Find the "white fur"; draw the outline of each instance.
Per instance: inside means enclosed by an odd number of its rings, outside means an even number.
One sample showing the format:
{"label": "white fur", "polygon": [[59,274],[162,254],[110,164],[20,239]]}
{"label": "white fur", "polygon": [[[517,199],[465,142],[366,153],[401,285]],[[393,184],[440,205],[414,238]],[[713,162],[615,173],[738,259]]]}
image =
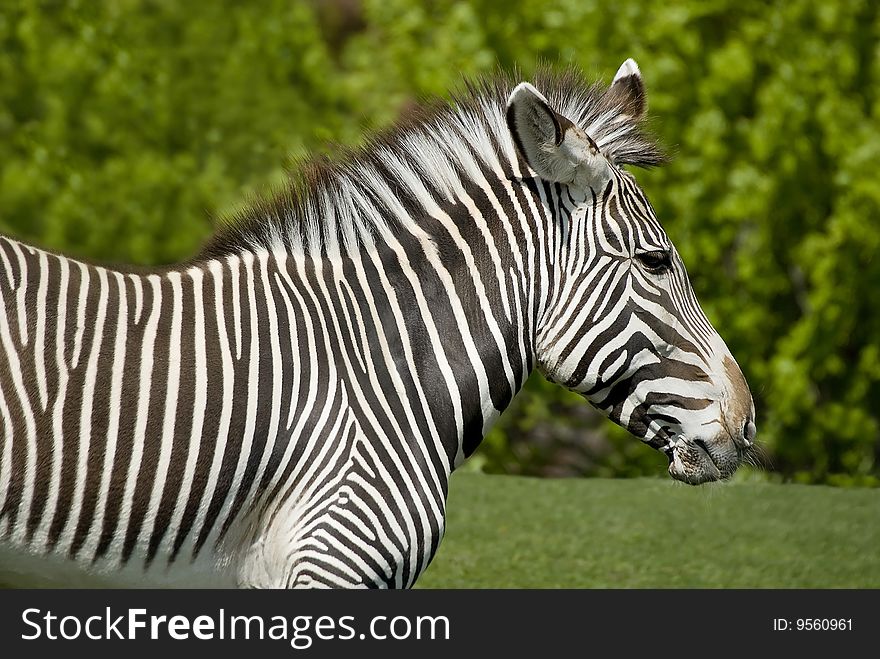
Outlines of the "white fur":
{"label": "white fur", "polygon": [[632,75],[634,75],[641,79],[641,72],[636,62],[631,58],[629,58],[623,62],[614,76],[613,83]]}

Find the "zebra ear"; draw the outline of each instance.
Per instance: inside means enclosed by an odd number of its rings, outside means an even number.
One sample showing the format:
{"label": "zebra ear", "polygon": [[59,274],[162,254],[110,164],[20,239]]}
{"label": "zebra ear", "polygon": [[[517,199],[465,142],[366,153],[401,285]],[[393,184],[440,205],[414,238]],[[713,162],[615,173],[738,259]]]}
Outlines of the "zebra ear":
{"label": "zebra ear", "polygon": [[554,111],[545,97],[531,84],[524,82],[515,87],[508,100],[506,115],[508,126],[519,151],[528,164],[541,178],[551,182],[589,186],[599,173],[607,171],[607,164],[594,141],[583,131],[567,118]]}
{"label": "zebra ear", "polygon": [[615,96],[615,102],[625,113],[637,121],[643,117],[647,109],[647,102],[646,91],[639,67],[634,60],[630,58],[623,62],[616,74],[608,93]]}

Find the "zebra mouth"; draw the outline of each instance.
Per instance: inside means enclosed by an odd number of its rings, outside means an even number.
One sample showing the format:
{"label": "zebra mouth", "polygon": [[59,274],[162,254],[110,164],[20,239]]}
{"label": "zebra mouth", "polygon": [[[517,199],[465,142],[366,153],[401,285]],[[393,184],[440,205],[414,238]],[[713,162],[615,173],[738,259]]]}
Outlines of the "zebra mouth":
{"label": "zebra mouth", "polygon": [[675,479],[693,485],[720,480],[725,477],[723,473],[705,442],[699,439],[693,440],[679,439],[667,454],[670,458],[668,472]]}
{"label": "zebra mouth", "polygon": [[720,480],[730,476],[735,469],[726,468],[722,460],[716,459],[711,449],[703,439],[697,438],[691,440],[671,432],[668,428],[664,427],[652,438],[645,442],[664,453],[669,460],[668,473],[676,480],[694,485]]}
{"label": "zebra mouth", "polygon": [[673,479],[693,485],[720,480],[729,477],[737,467],[724,464],[724,460],[715,456],[707,443],[701,438],[689,439],[675,433],[668,427],[664,426],[650,439],[644,441],[650,446],[664,453],[669,461],[668,472]]}

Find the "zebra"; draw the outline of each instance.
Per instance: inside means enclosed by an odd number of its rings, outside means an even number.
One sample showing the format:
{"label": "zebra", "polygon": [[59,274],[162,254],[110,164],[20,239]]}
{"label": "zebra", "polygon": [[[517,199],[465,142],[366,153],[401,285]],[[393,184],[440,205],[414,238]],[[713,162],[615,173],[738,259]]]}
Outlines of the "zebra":
{"label": "zebra", "polygon": [[529,84],[502,72],[468,84],[449,100],[428,104],[337,161],[312,161],[275,198],[254,202],[185,263],[139,271],[88,264],[4,237],[0,242],[0,511],[0,580],[6,584],[133,587],[411,587],[433,558],[444,533],[448,481],[536,368],[550,380],[580,394],[605,415],[668,457],[671,478],[691,484],[727,479],[753,449],[755,408],[746,382],[732,355],[699,306],[681,260],[628,167],[661,165],[665,155],[642,126],[648,99],[639,67],[629,58],[608,85],[587,82],[578,70],[538,72]]}

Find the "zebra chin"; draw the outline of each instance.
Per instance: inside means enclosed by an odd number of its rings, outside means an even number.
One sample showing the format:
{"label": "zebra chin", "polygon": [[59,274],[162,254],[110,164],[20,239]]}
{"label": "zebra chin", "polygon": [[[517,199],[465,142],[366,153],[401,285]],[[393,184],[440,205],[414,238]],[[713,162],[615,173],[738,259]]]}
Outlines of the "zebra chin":
{"label": "zebra chin", "polygon": [[667,456],[669,460],[668,472],[673,479],[692,485],[698,485],[710,482],[725,480],[731,477],[746,458],[746,451],[739,447],[727,433],[720,433],[717,437],[707,440],[700,438],[693,439],[682,437],[672,438],[662,450]]}

